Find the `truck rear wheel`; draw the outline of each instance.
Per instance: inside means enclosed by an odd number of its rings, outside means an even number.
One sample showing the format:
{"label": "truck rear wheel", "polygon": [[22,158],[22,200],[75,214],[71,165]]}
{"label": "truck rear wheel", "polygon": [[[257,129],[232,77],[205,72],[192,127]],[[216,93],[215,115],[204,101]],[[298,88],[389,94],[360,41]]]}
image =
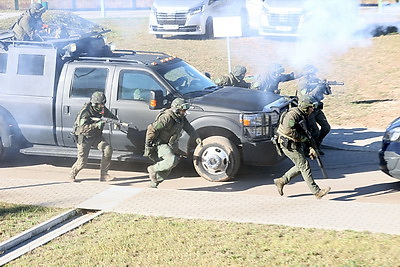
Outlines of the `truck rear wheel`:
{"label": "truck rear wheel", "polygon": [[203,140],[203,146],[197,146],[193,155],[193,160],[194,166],[198,174],[207,180],[215,182],[221,182],[230,180],[237,172],[240,166],[240,154],[238,148],[227,138],[219,136],[213,136]]}

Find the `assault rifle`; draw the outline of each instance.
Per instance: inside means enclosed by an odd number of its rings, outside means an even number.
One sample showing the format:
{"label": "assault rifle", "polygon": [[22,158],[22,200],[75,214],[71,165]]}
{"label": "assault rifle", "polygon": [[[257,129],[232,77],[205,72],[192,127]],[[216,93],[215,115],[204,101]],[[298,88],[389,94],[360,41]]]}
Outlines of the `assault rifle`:
{"label": "assault rifle", "polygon": [[330,86],[334,85],[338,85],[343,86],[344,84],[344,82],[329,81],[325,80],[321,80],[317,82],[308,83],[311,85],[325,85],[326,89],[326,94],[330,95],[331,94],[332,94],[331,88]]}
{"label": "assault rifle", "polygon": [[120,126],[128,128],[129,127],[129,123],[122,122],[119,120],[106,117],[96,118],[98,117],[91,117],[92,120],[96,122],[102,121],[102,122],[110,124],[110,129],[111,134],[112,132],[113,127],[111,127],[112,126],[117,126],[118,129],[122,132],[126,134],[128,133],[128,131],[120,128],[122,127]]}
{"label": "assault rifle", "polygon": [[315,151],[317,156],[316,159],[319,166],[325,179],[328,179],[328,176],[320,156],[318,148],[314,139],[308,129],[304,120],[301,120],[299,123],[301,127],[305,132],[311,144],[311,146]]}

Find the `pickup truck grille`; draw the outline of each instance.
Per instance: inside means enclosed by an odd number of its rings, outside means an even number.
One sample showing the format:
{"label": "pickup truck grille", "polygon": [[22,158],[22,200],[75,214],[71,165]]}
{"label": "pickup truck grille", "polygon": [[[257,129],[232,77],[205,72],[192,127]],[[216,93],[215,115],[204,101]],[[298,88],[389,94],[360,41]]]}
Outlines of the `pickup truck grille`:
{"label": "pickup truck grille", "polygon": [[250,140],[254,141],[269,140],[274,135],[274,130],[277,126],[278,121],[279,117],[278,113],[242,113],[240,117],[242,124],[242,132],[244,136],[245,136]]}
{"label": "pickup truck grille", "polygon": [[185,25],[187,17],[187,13],[165,13],[157,12],[157,16],[156,14],[158,24],[163,25]]}
{"label": "pickup truck grille", "polygon": [[299,24],[301,15],[299,14],[285,14],[273,13],[269,13],[268,15],[269,21],[269,25],[274,27],[279,26],[284,26],[297,27]]}

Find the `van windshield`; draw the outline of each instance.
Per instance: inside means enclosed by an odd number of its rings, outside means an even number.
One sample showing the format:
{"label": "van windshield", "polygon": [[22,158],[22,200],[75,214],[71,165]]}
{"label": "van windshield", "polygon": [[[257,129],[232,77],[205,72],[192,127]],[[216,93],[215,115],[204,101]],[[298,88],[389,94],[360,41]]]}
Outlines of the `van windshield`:
{"label": "van windshield", "polygon": [[166,66],[157,70],[160,75],[178,92],[183,96],[184,95],[192,97],[204,95],[214,91],[219,88],[212,80],[208,78],[193,67],[185,62],[181,60],[180,62]]}

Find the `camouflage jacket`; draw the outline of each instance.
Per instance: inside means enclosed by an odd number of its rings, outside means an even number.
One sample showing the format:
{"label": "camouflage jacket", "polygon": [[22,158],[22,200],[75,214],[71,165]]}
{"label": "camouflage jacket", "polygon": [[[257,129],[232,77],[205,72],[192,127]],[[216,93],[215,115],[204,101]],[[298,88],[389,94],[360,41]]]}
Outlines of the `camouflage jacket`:
{"label": "camouflage jacket", "polygon": [[24,40],[26,41],[31,40],[39,41],[40,40],[36,34],[36,32],[42,30],[43,24],[42,18],[40,17],[34,17],[30,12],[30,10],[26,10],[21,16],[18,20],[12,27],[16,39],[21,41]]}
{"label": "camouflage jacket", "polygon": [[281,116],[278,128],[278,134],[288,138],[295,142],[306,142],[308,139],[306,134],[300,124],[301,120],[307,121],[307,116],[299,107],[292,108]]}
{"label": "camouflage jacket", "polygon": [[98,121],[95,121],[91,118],[97,118],[106,117],[114,119],[119,119],[113,114],[105,107],[103,112],[99,112],[94,109],[91,103],[85,103],[83,107],[77,116],[75,121],[74,126],[73,134],[77,136],[81,135],[87,138],[92,138],[101,136],[105,124],[99,124]]}
{"label": "camouflage jacket", "polygon": [[293,80],[297,78],[298,77],[295,77],[294,73],[289,73],[291,74],[282,74],[276,77],[272,77],[271,75],[267,75],[264,77],[258,77],[256,81],[251,85],[251,88],[254,89],[263,91],[267,91],[275,93],[279,93],[279,89],[278,87],[280,82],[284,82]]}
{"label": "camouflage jacket", "polygon": [[229,75],[223,76],[219,78],[218,78],[214,81],[217,85],[222,86],[229,86],[246,88],[250,88],[251,84],[243,80],[238,80],[231,72]]}
{"label": "camouflage jacket", "polygon": [[171,109],[168,109],[163,111],[157,116],[156,120],[147,127],[146,138],[146,144],[155,144],[157,145],[162,144],[166,144],[175,145],[181,136],[182,130],[186,131],[189,135],[193,135],[195,131],[185,116],[181,116],[176,113]]}

